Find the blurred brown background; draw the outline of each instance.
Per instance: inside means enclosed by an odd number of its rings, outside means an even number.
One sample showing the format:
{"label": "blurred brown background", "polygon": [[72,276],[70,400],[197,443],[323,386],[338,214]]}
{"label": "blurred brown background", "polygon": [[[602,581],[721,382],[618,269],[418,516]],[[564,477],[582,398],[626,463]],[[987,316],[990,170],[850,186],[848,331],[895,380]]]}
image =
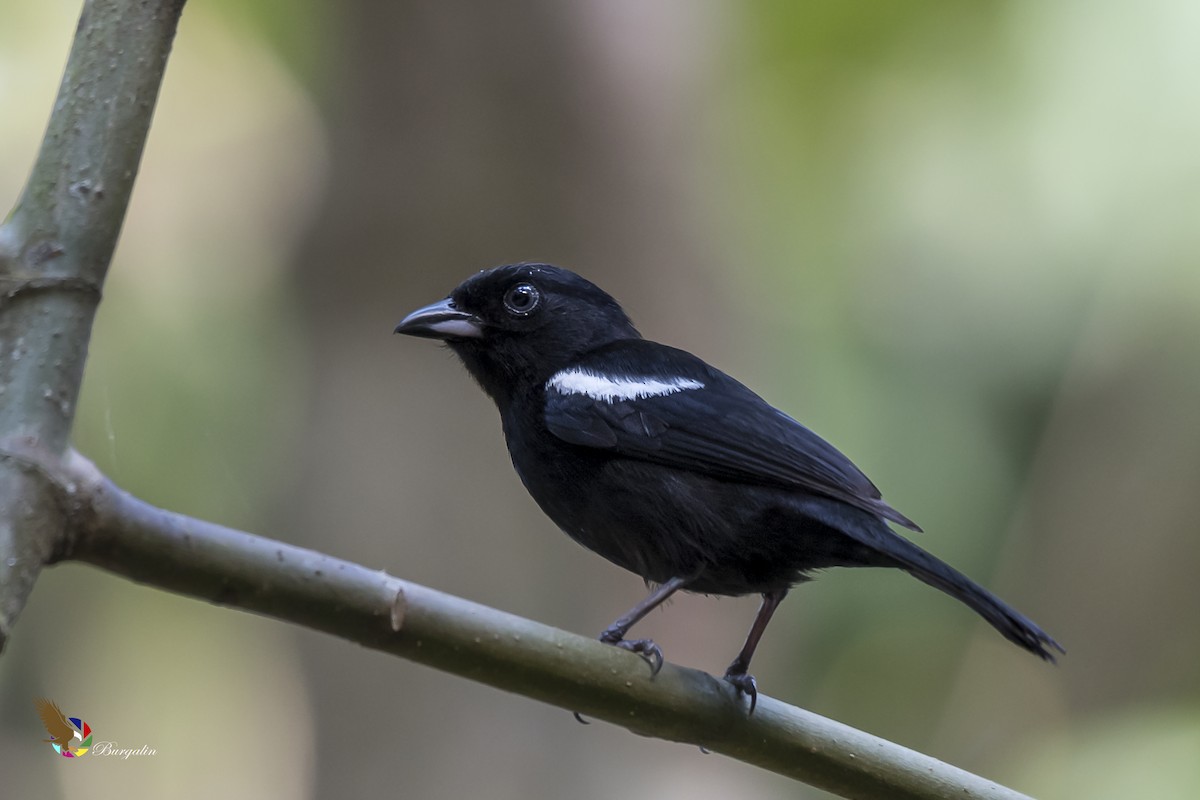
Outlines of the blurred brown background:
{"label": "blurred brown background", "polygon": [[[779,613],[754,664],[763,691],[1046,798],[1200,796],[1200,548],[1195,507],[1200,475],[1200,153],[1200,57],[1195,3],[867,2],[526,0],[517,3],[216,0],[187,8],[92,346],[75,442],[121,485],[155,503],[314,548],[580,633],[596,633],[641,596],[640,581],[577,547],[540,515],[511,472],[494,410],[445,350],[389,335],[399,318],[480,268],[515,260],[549,260],[581,271],[619,298],[647,336],[697,352],[829,438],[868,472],[893,504],[927,528],[919,543],[1003,595],[1063,641],[1070,654],[1054,669],[1018,651],[961,606],[897,572],[837,571],[796,592]],[[0,777],[7,797],[208,797],[599,798],[820,797],[824,794],[696,749],[652,741],[322,636],[125,583],[71,564],[45,573],[0,665]],[[77,2],[0,0],[0,205],[14,201],[37,148],[79,10]],[[685,597],[639,626],[677,662],[719,673],[740,645],[756,601]],[[46,752],[31,698],[45,694],[123,747],[155,746],[155,758],[61,760]]]}

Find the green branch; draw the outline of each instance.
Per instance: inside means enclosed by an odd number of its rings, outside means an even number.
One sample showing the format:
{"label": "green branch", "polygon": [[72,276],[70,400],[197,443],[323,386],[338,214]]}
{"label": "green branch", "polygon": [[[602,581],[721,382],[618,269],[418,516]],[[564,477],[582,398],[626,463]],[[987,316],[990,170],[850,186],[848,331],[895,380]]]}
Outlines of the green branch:
{"label": "green branch", "polygon": [[[73,422],[91,328],[104,280],[124,218],[174,34],[185,0],[86,0],[62,82],[37,159],[20,200],[0,227],[0,451],[36,450],[50,460],[64,455]],[[0,646],[1,650],[44,562],[51,556],[64,522],[43,481],[20,462],[0,458]]]}
{"label": "green branch", "polygon": [[148,585],[300,625],[511,692],[623,726],[639,734],[693,744],[851,798],[880,799],[978,798],[1016,800],[1018,793],[944,763],[841,724],[761,695],[754,715],[727,684],[703,672],[667,664],[653,679],[645,662],[632,653],[415,584],[320,553],[158,509],[117,488],[83,457],[73,453],[67,465],[53,473],[74,523],[62,557],[82,561]]}

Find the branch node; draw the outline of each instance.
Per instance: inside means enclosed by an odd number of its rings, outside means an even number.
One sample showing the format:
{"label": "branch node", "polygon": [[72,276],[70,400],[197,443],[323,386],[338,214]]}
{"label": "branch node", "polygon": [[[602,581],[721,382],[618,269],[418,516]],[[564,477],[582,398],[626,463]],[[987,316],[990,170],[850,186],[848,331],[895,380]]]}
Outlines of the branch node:
{"label": "branch node", "polygon": [[[94,298],[98,303],[101,298],[102,292],[100,285],[93,281],[84,278],[68,276],[46,276],[32,277],[19,275],[15,277],[0,277],[0,309],[6,303],[19,295],[36,292],[58,290],[84,293]],[[37,252],[31,257],[38,264],[62,254],[62,248],[53,243],[46,242],[37,247]]]}
{"label": "branch node", "polygon": [[94,200],[98,201],[103,199],[105,194],[103,184],[98,183],[94,183],[89,179],[82,179],[69,185],[68,190],[70,194],[80,200],[85,201]]}
{"label": "branch node", "polygon": [[72,558],[77,537],[92,528],[94,516],[94,502],[103,485],[103,476],[93,464],[74,450],[69,451],[66,466],[61,464],[29,437],[22,437],[14,441],[0,442],[0,461],[9,461],[24,471],[39,478],[47,488],[63,520],[62,529],[55,538],[45,563],[51,564]]}
{"label": "branch node", "polygon": [[390,619],[392,631],[397,634],[403,629],[407,607],[407,601],[403,587],[402,585],[397,588],[395,596],[391,605],[391,610]]}

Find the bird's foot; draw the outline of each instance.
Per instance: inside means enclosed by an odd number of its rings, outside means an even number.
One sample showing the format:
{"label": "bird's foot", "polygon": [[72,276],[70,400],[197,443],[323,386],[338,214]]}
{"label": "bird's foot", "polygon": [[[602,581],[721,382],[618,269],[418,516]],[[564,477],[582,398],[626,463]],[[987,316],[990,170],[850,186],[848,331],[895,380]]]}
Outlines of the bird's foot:
{"label": "bird's foot", "polygon": [[606,632],[599,637],[599,641],[628,650],[639,655],[650,665],[652,677],[658,674],[664,662],[664,656],[658,645],[650,639],[627,640],[619,638],[614,638]]}
{"label": "bird's foot", "polygon": [[[662,651],[656,643],[649,639],[627,640],[621,638],[621,634],[613,630],[606,630],[598,637],[600,642],[628,650],[641,656],[649,665],[651,669],[651,677],[656,676],[661,669],[664,662]],[[581,724],[591,724],[577,712],[573,712],[574,718]]]}
{"label": "bird's foot", "polygon": [[754,677],[744,672],[731,672],[724,674],[724,680],[730,683],[736,690],[739,696],[744,695],[748,696],[750,700],[749,716],[753,714],[756,707],[757,699],[757,686]]}

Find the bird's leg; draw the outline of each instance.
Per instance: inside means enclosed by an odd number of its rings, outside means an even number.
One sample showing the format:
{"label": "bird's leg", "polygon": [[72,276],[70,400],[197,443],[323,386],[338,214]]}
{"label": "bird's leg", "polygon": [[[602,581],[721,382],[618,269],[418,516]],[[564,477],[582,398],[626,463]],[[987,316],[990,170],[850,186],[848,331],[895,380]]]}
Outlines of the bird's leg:
{"label": "bird's leg", "polygon": [[677,576],[659,586],[644,599],[602,632],[598,637],[601,642],[615,645],[641,655],[651,666],[652,676],[657,674],[663,663],[663,656],[659,647],[650,639],[627,640],[623,638],[630,628],[677,591],[685,586],[691,579]]}
{"label": "bird's leg", "polygon": [[[624,636],[632,626],[642,619],[651,611],[692,580],[692,578],[676,577],[658,587],[628,612],[613,623],[600,634],[598,638],[601,642],[614,645],[638,654],[650,665],[652,677],[660,671],[664,660],[661,650],[651,639],[625,640]],[[575,719],[582,724],[588,724],[578,712],[574,712]]]}
{"label": "bird's leg", "polygon": [[750,662],[763,633],[775,611],[789,592],[785,589],[762,594],[762,603],[741,651],[727,669],[724,679],[732,684],[740,694],[747,694],[750,699],[750,715],[754,712],[757,700],[757,692],[756,681],[748,672]]}

